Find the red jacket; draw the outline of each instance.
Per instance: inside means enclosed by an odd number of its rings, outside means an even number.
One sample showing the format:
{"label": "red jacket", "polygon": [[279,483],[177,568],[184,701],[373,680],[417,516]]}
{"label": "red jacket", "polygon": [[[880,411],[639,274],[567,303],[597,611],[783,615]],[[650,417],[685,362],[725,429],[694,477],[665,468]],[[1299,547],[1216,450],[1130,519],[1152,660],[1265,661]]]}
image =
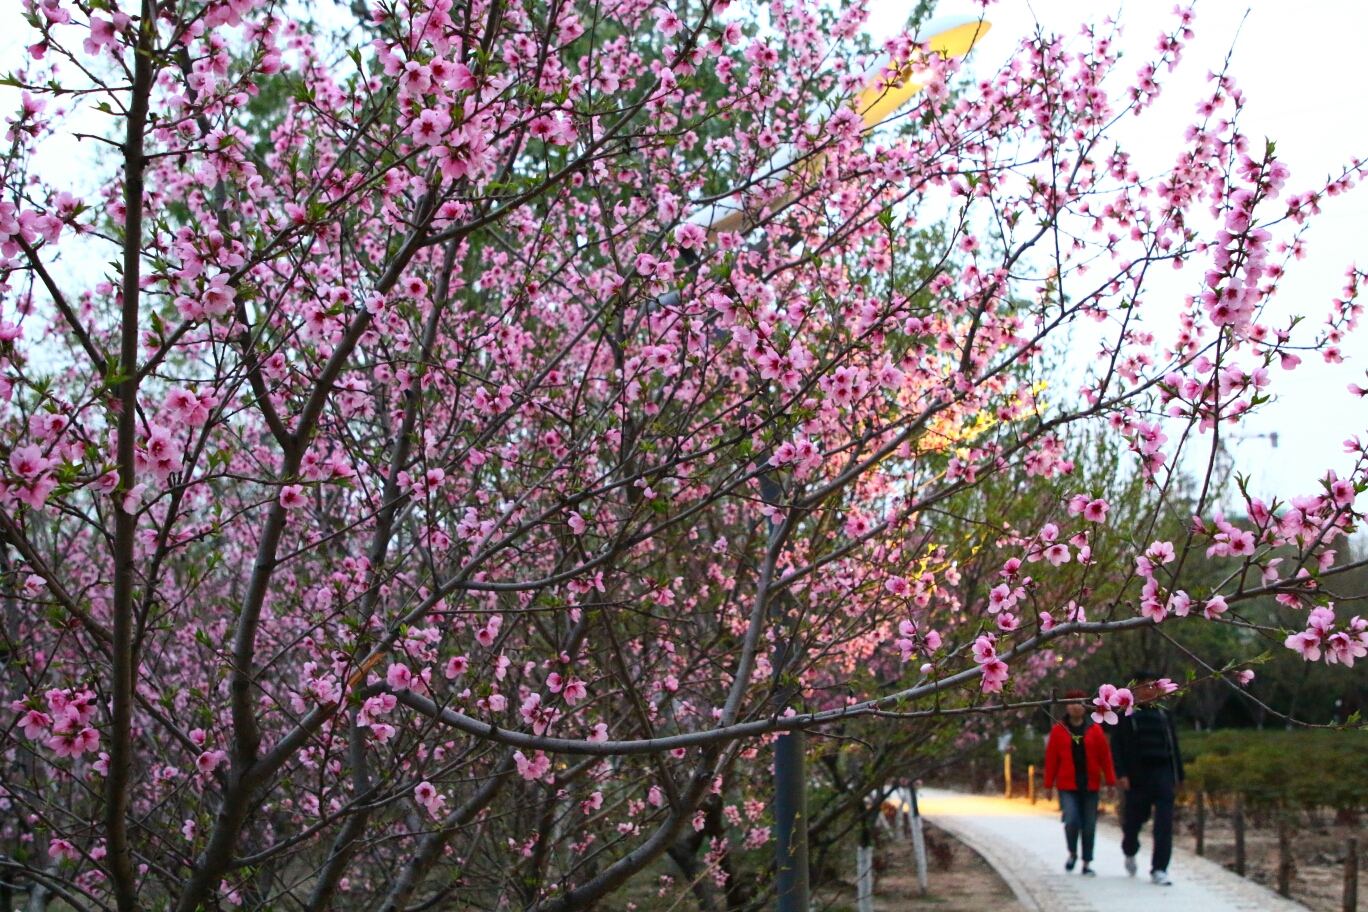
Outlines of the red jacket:
{"label": "red jacket", "polygon": [[[1046,749],[1044,783],[1046,788],[1057,787],[1066,790],[1078,789],[1073,757],[1072,737],[1064,723],[1056,723],[1051,730]],[[1110,746],[1099,724],[1088,725],[1083,738],[1087,760],[1087,790],[1099,790],[1103,774],[1108,785],[1116,785],[1116,778]]]}

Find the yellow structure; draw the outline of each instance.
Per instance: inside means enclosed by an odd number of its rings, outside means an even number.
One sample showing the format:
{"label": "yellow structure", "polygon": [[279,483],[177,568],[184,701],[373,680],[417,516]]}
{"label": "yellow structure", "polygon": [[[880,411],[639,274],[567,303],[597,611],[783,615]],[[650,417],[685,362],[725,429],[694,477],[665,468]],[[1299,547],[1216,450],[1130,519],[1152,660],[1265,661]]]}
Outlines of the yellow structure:
{"label": "yellow structure", "polygon": [[[869,82],[855,99],[855,105],[867,129],[871,129],[894,115],[925,87],[915,77],[917,59],[895,62],[886,56],[871,71]],[[974,16],[947,16],[934,19],[920,26],[916,37],[917,43],[945,57],[964,56],[991,27],[990,22]],[[745,212],[740,192],[693,212],[686,221],[705,228],[710,234],[741,229],[745,222]],[[767,171],[777,175],[790,167],[798,156],[792,148],[784,148],[770,160]],[[884,75],[895,66],[898,76],[891,81]],[[802,167],[812,167],[815,161],[808,159]]]}
{"label": "yellow structure", "polygon": [[[893,115],[922,90],[925,85],[912,79],[915,61],[904,61],[899,68],[899,78],[890,83],[879,80],[877,75],[891,64],[887,57],[874,70],[875,80],[857,96],[856,107],[868,128],[873,128]],[[929,50],[947,58],[964,56],[991,27],[991,23],[979,18],[970,16],[939,17],[924,24],[917,34],[918,42],[927,46]]]}

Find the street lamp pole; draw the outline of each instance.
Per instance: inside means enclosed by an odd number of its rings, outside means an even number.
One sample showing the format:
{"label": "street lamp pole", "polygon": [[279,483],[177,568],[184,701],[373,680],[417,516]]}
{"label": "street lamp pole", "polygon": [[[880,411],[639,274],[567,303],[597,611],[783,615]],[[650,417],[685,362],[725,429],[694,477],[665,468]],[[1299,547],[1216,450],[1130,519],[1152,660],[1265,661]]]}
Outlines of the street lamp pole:
{"label": "street lamp pole", "polygon": [[777,861],[776,882],[778,912],[809,912],[810,904],[808,850],[808,827],[805,764],[805,735],[800,729],[777,736],[774,749],[775,783],[774,809],[776,820]]}

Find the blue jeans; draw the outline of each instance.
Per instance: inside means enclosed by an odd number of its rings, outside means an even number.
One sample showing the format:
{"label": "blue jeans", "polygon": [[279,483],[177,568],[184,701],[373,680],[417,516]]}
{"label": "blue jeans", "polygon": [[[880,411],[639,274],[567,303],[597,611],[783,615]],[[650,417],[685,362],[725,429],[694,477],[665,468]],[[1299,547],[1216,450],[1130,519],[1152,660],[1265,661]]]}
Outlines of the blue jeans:
{"label": "blue jeans", "polygon": [[1098,809],[1099,792],[1089,790],[1069,790],[1059,789],[1058,794],[1070,856],[1077,855],[1079,837],[1082,836],[1082,858],[1085,864],[1093,861],[1093,855]]}

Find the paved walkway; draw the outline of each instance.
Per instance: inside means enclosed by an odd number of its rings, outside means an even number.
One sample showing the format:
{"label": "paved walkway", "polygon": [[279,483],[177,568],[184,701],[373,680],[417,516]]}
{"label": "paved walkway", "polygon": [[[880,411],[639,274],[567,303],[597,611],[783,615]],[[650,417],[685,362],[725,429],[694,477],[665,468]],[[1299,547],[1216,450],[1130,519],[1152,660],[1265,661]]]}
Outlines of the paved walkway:
{"label": "paved walkway", "polygon": [[919,792],[919,809],[926,818],[975,849],[1006,881],[1028,912],[1306,912],[1305,908],[1188,851],[1175,847],[1170,867],[1173,887],[1159,887],[1148,881],[1149,830],[1141,831],[1140,873],[1133,879],[1124,872],[1120,828],[1109,823],[1099,822],[1094,863],[1097,878],[1086,878],[1063,871],[1067,851],[1056,802],[1044,800],[1033,806],[1025,802],[925,788]]}

